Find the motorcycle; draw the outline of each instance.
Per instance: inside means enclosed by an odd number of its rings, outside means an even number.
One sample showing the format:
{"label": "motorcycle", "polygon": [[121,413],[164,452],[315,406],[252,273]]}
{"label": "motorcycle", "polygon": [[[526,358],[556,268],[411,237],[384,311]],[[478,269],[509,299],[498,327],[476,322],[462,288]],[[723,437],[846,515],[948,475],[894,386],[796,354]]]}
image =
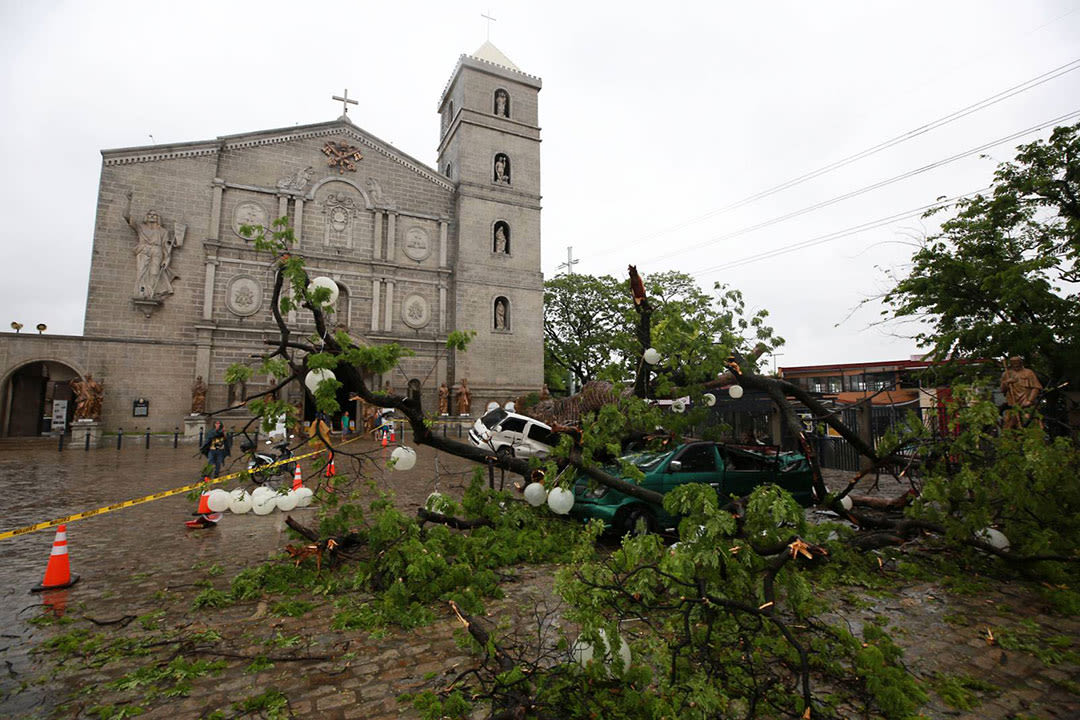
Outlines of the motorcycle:
{"label": "motorcycle", "polygon": [[292,458],[293,454],[289,446],[289,441],[296,436],[291,435],[276,443],[271,440],[266,440],[266,445],[271,446],[276,450],[276,454],[272,454],[268,451],[256,452],[254,442],[248,441],[241,446],[241,451],[252,454],[247,468],[255,481],[261,483],[267,482],[280,473],[284,473],[289,478],[293,477],[297,464],[293,462],[280,462]]}

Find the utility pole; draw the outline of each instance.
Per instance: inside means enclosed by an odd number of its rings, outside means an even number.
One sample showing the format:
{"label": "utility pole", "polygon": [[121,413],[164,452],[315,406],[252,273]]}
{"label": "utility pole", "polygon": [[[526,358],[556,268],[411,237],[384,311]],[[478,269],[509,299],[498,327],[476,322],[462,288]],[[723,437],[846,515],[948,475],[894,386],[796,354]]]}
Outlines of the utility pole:
{"label": "utility pole", "polygon": [[572,246],[568,246],[567,251],[567,261],[561,264],[557,267],[557,271],[566,268],[567,274],[569,275],[573,275],[573,265],[579,263],[580,259],[573,259],[572,254]]}

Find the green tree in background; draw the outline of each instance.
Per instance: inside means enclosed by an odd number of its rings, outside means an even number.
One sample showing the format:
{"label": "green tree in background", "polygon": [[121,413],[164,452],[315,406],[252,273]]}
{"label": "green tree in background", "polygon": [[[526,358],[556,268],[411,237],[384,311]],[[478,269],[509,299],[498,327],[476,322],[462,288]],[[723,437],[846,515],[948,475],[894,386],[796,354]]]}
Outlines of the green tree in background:
{"label": "green tree in background", "polygon": [[939,233],[925,239],[913,257],[910,272],[896,283],[884,299],[893,318],[918,320],[926,323],[915,339],[936,357],[997,359],[1019,354],[1044,380],[1046,386],[1068,381],[1075,388],[1080,387],[1080,298],[1076,284],[1080,279],[1080,125],[1056,128],[1048,141],[1039,141],[1019,147],[1015,160],[998,166],[990,192],[957,202],[956,216],[944,222]]}
{"label": "green tree in background", "polygon": [[[630,301],[629,282],[612,277],[575,274],[555,278],[545,283],[545,374],[553,390],[563,386],[567,373],[572,372],[579,387],[593,378],[623,381],[634,376],[642,353],[635,332],[637,316]],[[652,309],[652,342],[664,359],[670,380],[680,386],[696,384],[716,376],[732,349],[747,350],[761,342],[770,350],[784,343],[765,322],[768,312],[760,309],[748,317],[742,293],[717,283],[712,295],[704,291],[688,273],[669,271],[645,276],[644,282]]]}

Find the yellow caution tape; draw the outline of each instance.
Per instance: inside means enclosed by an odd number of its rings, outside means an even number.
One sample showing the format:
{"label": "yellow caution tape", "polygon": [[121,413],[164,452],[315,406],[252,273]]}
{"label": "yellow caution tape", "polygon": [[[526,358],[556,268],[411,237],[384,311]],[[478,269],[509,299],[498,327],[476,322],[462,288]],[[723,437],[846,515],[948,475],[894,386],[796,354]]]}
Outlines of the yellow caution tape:
{"label": "yellow caution tape", "polygon": [[[202,488],[252,474],[248,469],[215,478],[206,479],[181,487],[156,493],[138,498],[124,501],[55,519],[6,531],[0,532],[0,541],[25,534],[122,509]],[[260,471],[295,462],[326,452],[328,447],[308,453],[280,460],[260,468]],[[362,435],[339,444],[338,447],[359,440]]]}

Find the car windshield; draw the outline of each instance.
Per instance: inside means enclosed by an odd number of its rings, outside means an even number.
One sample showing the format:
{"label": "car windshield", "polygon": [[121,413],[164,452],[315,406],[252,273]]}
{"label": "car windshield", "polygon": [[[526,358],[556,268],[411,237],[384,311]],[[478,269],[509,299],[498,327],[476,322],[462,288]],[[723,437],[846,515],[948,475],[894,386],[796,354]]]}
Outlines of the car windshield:
{"label": "car windshield", "polygon": [[500,408],[497,408],[492,410],[483,416],[480,421],[486,428],[492,428],[499,424],[504,419],[508,416],[508,412]]}
{"label": "car windshield", "polygon": [[671,452],[656,453],[658,452],[643,452],[628,455],[621,457],[622,461],[631,463],[638,468],[646,472],[653,471]]}

